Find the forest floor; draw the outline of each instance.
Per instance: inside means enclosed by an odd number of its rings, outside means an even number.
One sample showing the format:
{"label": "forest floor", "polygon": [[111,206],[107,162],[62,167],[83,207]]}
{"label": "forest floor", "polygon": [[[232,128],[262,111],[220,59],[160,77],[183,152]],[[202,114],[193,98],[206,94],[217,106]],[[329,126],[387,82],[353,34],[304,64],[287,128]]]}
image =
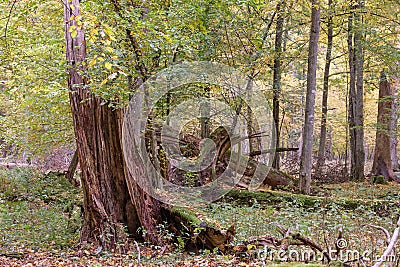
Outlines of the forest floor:
{"label": "forest floor", "polygon": [[[79,238],[81,193],[70,185],[64,178],[51,174],[45,175],[36,170],[27,168],[9,170],[0,168],[0,266],[140,266],[169,266],[265,266],[301,266],[305,260],[301,258],[302,253],[311,251],[304,247],[292,247],[294,254],[284,259],[270,251],[259,251],[249,246],[247,252],[234,255],[224,255],[217,251],[204,251],[199,255],[190,254],[182,251],[180,245],[167,230],[165,226],[160,226],[160,234],[172,244],[167,247],[160,247],[144,244],[132,245],[131,251],[124,254],[105,252],[95,248],[76,248]],[[236,231],[235,244],[240,244],[251,237],[267,235],[282,238],[280,228],[288,229],[307,237],[326,249],[334,249],[339,245],[344,253],[339,256],[339,261],[351,261],[353,257],[364,254],[363,265],[370,266],[386,247],[386,239],[383,232],[366,225],[370,224],[383,227],[390,232],[394,230],[400,211],[400,185],[391,183],[384,185],[373,185],[368,182],[358,183],[347,182],[339,184],[326,184],[313,188],[314,196],[306,196],[284,191],[272,191],[258,192],[236,191],[232,192],[219,201],[202,207],[192,208],[202,218],[207,218],[208,222],[226,229],[234,223]],[[315,259],[309,267],[324,265]],[[337,240],[339,232],[343,233],[339,244]],[[400,254],[396,257],[398,267]],[[400,251],[399,243],[396,251]],[[354,265],[361,263],[354,261]]]}

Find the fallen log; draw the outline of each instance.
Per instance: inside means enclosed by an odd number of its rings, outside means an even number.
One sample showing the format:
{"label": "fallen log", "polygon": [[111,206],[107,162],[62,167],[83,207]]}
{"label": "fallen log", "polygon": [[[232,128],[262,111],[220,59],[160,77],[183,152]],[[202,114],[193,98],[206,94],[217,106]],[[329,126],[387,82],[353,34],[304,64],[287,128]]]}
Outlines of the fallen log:
{"label": "fallen log", "polygon": [[378,211],[384,208],[388,212],[396,212],[400,205],[400,201],[396,200],[374,199],[363,199],[336,197],[324,197],[290,193],[291,192],[280,191],[266,190],[261,190],[257,191],[239,190],[232,190],[225,195],[220,201],[228,202],[232,202],[238,205],[251,205],[255,199],[260,205],[271,206],[283,202],[291,203],[294,205],[300,205],[305,208],[322,207],[330,207],[333,203],[338,207],[348,210],[355,210],[362,206],[367,206],[372,208],[373,210]]}
{"label": "fallen log", "polygon": [[234,239],[235,231],[234,224],[226,230],[222,230],[218,226],[200,219],[195,214],[195,213],[186,208],[170,207],[165,206],[163,210],[167,213],[170,220],[169,230],[184,240],[185,246],[185,250],[191,252],[198,253],[207,249],[211,251],[217,248],[221,252],[225,253],[232,249],[231,243]]}

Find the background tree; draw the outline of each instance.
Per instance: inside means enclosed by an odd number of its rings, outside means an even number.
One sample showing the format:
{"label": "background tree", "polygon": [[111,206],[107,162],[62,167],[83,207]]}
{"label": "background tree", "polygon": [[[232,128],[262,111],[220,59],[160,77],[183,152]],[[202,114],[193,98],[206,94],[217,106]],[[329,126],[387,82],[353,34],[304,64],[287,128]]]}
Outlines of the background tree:
{"label": "background tree", "polygon": [[390,142],[393,124],[391,123],[393,110],[394,106],[394,92],[393,87],[387,79],[385,72],[383,70],[380,77],[378,111],[377,126],[374,159],[371,174],[374,176],[383,176],[385,180],[390,181],[397,180],[393,171],[391,154],[391,142]]}
{"label": "background tree", "polygon": [[330,66],[332,59],[333,35],[333,17],[332,0],[329,0],[327,10],[328,8],[327,29],[327,43],[325,60],[325,64],[323,80],[322,112],[321,118],[320,135],[318,154],[317,166],[316,167],[319,172],[324,164],[325,160],[326,143],[327,133],[327,123],[328,103],[329,81]]}
{"label": "background tree", "polygon": [[314,111],[316,87],[317,58],[318,56],[318,44],[320,29],[320,5],[318,1],[314,0],[312,2],[311,26],[309,44],[308,68],[307,73],[307,88],[305,112],[305,119],[304,121],[302,150],[300,166],[300,191],[310,194],[311,184],[312,160],[313,137],[314,123]]}
{"label": "background tree", "polygon": [[[280,104],[281,85],[282,71],[282,62],[283,44],[285,15],[285,9],[286,1],[279,1],[276,8],[277,17],[276,19],[275,40],[275,44],[273,72],[273,117],[275,125],[276,137],[276,147],[280,147],[280,118],[279,114]],[[279,170],[280,156],[279,152],[275,153],[274,161],[272,167]]]}
{"label": "background tree", "polygon": [[363,91],[364,78],[363,71],[364,73],[363,35],[361,21],[361,13],[363,6],[363,1],[360,1],[356,4],[350,2],[350,15],[348,21],[348,45],[349,53],[348,51],[350,70],[349,99],[349,121],[350,143],[351,168],[350,173],[350,178],[356,181],[360,181],[364,179],[365,152],[364,149],[364,89]]}

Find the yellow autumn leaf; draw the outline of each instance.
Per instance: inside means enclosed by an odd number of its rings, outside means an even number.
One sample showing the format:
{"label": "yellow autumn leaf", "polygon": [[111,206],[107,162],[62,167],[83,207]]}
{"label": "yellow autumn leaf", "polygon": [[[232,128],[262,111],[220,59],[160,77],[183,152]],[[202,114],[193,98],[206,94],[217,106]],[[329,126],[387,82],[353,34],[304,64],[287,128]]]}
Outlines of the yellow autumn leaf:
{"label": "yellow autumn leaf", "polygon": [[95,36],[90,36],[88,41],[91,43],[95,43],[97,39]]}
{"label": "yellow autumn leaf", "polygon": [[69,29],[69,32],[73,32],[76,28],[76,25],[71,25]]}
{"label": "yellow autumn leaf", "polygon": [[100,86],[102,86],[106,84],[108,80],[108,78],[104,79],[100,84]]}
{"label": "yellow autumn leaf", "polygon": [[74,38],[77,36],[77,31],[75,30],[71,32],[71,37]]}
{"label": "yellow autumn leaf", "polygon": [[90,61],[88,66],[91,67],[95,65],[96,63],[96,59],[93,59]]}
{"label": "yellow autumn leaf", "polygon": [[104,65],[106,69],[111,70],[112,68],[112,64],[108,62],[107,61]]}
{"label": "yellow autumn leaf", "polygon": [[113,53],[113,51],[114,51],[112,47],[108,46],[107,45],[106,49],[108,52]]}
{"label": "yellow autumn leaf", "polygon": [[94,35],[98,34],[98,29],[91,29],[90,34],[90,35]]}

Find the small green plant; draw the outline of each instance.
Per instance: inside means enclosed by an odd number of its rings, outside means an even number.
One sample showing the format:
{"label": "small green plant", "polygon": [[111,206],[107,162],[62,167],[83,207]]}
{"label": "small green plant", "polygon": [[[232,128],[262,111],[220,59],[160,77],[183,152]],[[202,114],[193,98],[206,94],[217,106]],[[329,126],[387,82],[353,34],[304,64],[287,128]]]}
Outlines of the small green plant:
{"label": "small green plant", "polygon": [[195,187],[196,185],[196,181],[198,180],[199,176],[197,173],[193,172],[189,172],[191,171],[184,173],[185,182],[186,186],[191,187]]}
{"label": "small green plant", "polygon": [[372,176],[371,179],[371,183],[376,184],[380,184],[387,185],[388,183],[383,175],[379,175],[377,176]]}

